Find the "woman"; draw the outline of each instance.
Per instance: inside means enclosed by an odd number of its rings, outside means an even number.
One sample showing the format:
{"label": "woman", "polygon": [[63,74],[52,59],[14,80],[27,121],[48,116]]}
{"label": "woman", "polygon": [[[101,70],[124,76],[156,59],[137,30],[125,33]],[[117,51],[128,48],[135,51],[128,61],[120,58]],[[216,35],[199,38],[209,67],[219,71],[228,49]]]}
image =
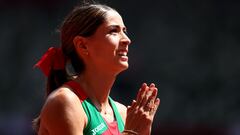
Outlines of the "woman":
{"label": "woman", "polygon": [[[117,75],[128,68],[128,47],[131,42],[126,33],[126,28],[121,17],[117,11],[105,5],[97,4],[85,4],[75,8],[65,19],[60,30],[61,32],[61,48],[50,48],[36,65],[41,69],[48,78],[47,91],[47,98],[39,117],[35,122],[37,125],[37,131],[39,135],[80,135],[84,134],[89,135],[101,134],[105,135],[134,134],[149,135],[151,132],[151,128],[154,116],[160,102],[157,97],[157,89],[153,83],[149,87],[144,82],[139,91],[137,97],[128,108],[121,104],[113,100],[109,96],[110,92]],[[69,68],[70,64],[73,67],[75,75]]]}

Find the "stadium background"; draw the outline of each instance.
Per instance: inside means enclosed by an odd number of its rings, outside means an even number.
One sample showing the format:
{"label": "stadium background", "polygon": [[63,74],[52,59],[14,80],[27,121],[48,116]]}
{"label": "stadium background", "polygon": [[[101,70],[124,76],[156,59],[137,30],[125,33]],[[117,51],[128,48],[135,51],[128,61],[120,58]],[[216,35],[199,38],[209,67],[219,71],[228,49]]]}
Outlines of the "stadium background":
{"label": "stadium background", "polygon": [[[146,1],[138,0],[102,0],[101,3],[105,3],[117,9],[122,16],[128,29],[129,36],[132,41],[129,53],[129,58],[130,68],[126,71],[119,75],[111,94],[114,99],[128,105],[135,96],[142,82],[155,82],[160,91],[161,105],[157,113],[153,128],[153,135],[174,135],[178,134],[191,135],[240,135],[240,56],[239,52],[240,48],[240,3],[226,0],[208,0],[194,1],[188,0],[184,1],[170,0],[150,0]],[[44,100],[45,79],[38,69],[34,70],[33,66],[44,52],[51,46],[58,46],[59,40],[57,29],[64,17],[79,1],[77,0],[0,0],[0,74],[1,78],[0,85],[0,135],[32,135],[31,120],[38,115]]]}

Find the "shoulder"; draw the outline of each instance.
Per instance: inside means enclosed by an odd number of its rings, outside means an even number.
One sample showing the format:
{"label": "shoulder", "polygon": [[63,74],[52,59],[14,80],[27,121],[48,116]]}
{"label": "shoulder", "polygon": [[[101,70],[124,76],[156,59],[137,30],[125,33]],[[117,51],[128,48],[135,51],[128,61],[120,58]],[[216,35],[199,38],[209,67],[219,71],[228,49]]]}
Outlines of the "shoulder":
{"label": "shoulder", "polygon": [[73,91],[66,87],[60,87],[60,88],[52,92],[48,97],[46,101],[46,104],[59,104],[60,102],[60,105],[75,105],[72,103],[77,103],[81,104],[80,100],[79,99],[75,93]]}
{"label": "shoulder", "polygon": [[[81,105],[81,102],[75,93],[73,92],[68,88],[64,87],[60,87],[60,88],[51,93],[48,97],[42,110],[40,115],[41,117],[41,124],[45,124],[44,125],[50,133],[57,134],[70,134],[70,133],[82,131],[86,123],[86,117],[87,117]],[[74,126],[79,124],[79,127]]]}
{"label": "shoulder", "polygon": [[76,94],[73,93],[70,89],[65,87],[62,87],[52,92],[48,97],[43,108],[43,112],[44,110],[45,112],[58,110],[59,111],[68,111],[65,109],[76,110],[80,109],[81,103]]}
{"label": "shoulder", "polygon": [[120,114],[121,115],[124,122],[125,123],[126,116],[127,108],[126,106],[116,101],[113,102],[115,103]]}

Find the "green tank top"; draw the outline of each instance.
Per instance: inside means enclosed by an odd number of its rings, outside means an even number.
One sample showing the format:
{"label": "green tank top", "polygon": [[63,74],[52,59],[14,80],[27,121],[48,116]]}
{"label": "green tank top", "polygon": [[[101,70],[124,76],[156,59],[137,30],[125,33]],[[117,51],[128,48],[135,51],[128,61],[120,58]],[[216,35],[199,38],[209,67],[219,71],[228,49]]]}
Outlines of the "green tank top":
{"label": "green tank top", "polygon": [[124,124],[121,116],[112,98],[111,97],[107,98],[109,99],[109,102],[113,110],[116,122],[115,120],[115,123],[117,124],[111,124],[105,121],[103,117],[102,117],[100,113],[89,98],[88,98],[84,92],[81,88],[79,84],[73,81],[70,81],[65,84],[72,88],[79,98],[82,104],[82,106],[85,112],[88,119],[88,122],[84,130],[84,135],[120,135],[120,132],[123,132],[124,128]]}

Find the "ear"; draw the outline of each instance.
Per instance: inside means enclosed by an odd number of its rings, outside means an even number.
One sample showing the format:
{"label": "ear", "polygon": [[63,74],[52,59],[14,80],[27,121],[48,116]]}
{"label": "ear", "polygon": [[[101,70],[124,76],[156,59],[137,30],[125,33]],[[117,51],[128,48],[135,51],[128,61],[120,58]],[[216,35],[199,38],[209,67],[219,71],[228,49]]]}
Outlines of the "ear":
{"label": "ear", "polygon": [[73,40],[73,42],[74,46],[78,53],[79,52],[81,53],[79,54],[84,54],[88,53],[88,50],[86,44],[86,38],[81,36],[75,36]]}

